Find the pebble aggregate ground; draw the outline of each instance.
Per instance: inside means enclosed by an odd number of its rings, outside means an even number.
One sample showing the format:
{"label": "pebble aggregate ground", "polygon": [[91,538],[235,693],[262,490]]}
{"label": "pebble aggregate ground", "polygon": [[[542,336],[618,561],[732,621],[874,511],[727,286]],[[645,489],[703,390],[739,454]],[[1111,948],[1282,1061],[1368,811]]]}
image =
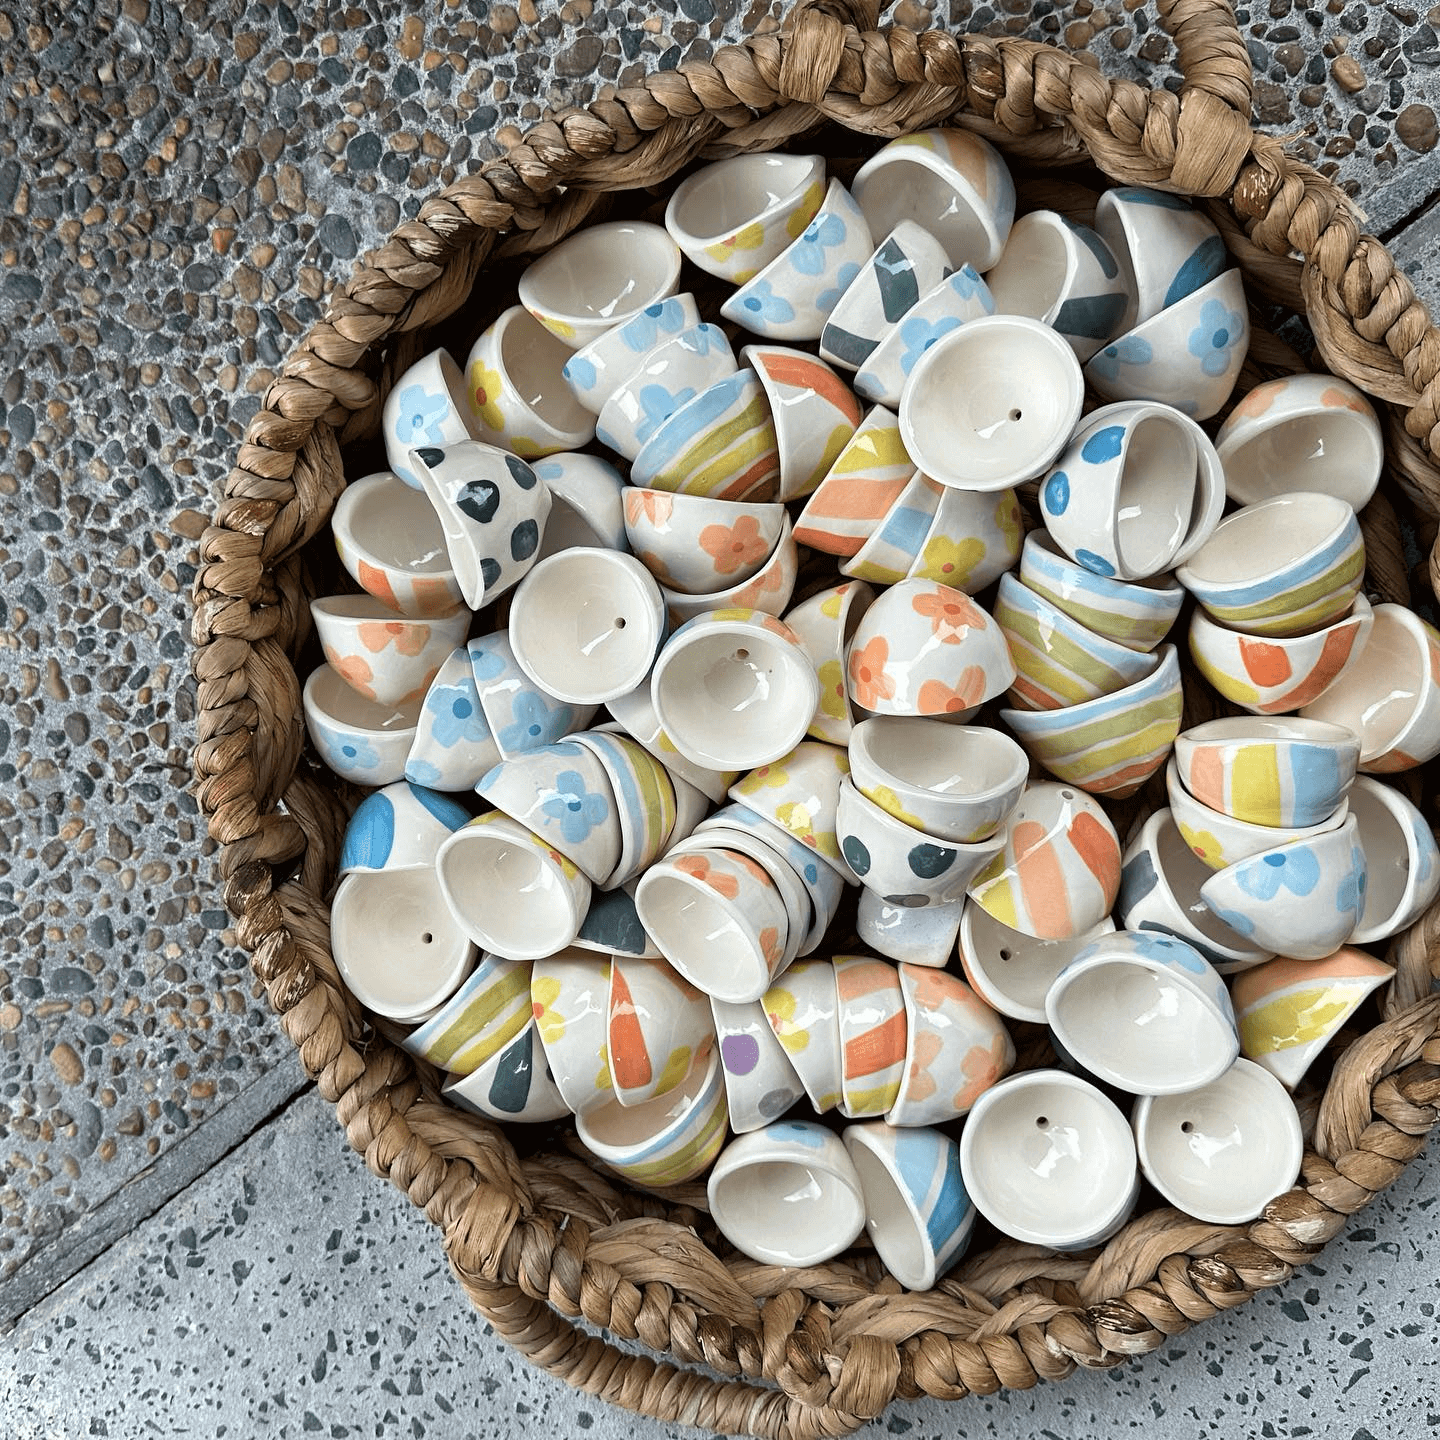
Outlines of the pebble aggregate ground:
{"label": "pebble aggregate ground", "polygon": [[[0,1322],[20,1314],[206,1169],[236,1175],[234,1150],[302,1081],[229,928],[188,784],[194,701],[186,634],[197,541],[247,419],[292,342],[321,313],[327,291],[430,192],[488,156],[544,112],[778,23],[781,7],[763,0],[649,0],[644,6],[573,0],[285,3],[281,0],[0,0],[0,785]],[[1433,305],[1439,296],[1440,6],[1270,0],[1238,11],[1259,76],[1257,117],[1354,192]],[[900,0],[893,18],[1087,45],[1105,71],[1174,85],[1170,43],[1139,0],[1004,0],[994,5]],[[312,1103],[285,1113],[314,1117],[333,1184],[400,1223],[335,1154],[339,1136]],[[0,1397],[25,1410],[10,1360],[0,1361]],[[315,1232],[295,1231],[297,1285]],[[462,1324],[441,1275],[430,1294]],[[1412,1206],[1408,1218],[1433,1240],[1436,1224]],[[56,1333],[91,1323],[76,1310]],[[125,1246],[158,1244],[142,1229]]]}

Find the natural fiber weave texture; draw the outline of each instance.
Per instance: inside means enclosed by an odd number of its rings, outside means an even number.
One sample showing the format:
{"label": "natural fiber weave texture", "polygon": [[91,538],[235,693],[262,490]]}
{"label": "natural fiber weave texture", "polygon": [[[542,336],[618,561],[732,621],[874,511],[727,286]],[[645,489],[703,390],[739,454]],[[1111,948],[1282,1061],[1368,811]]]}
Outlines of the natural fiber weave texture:
{"label": "natural fiber weave texture", "polygon": [[[1391,495],[1440,509],[1440,338],[1405,277],[1335,186],[1248,124],[1252,78],[1246,48],[1225,0],[1159,0],[1185,79],[1179,95],[1101,76],[1089,59],[1025,41],[876,28],[876,8],[862,0],[801,4],[782,33],[754,39],[537,125],[514,150],[436,196],[363,262],[287,360],[250,426],[201,551],[193,626],[199,714],[196,793],[218,843],[225,900],[284,1027],[358,1152],[440,1226],[453,1272],[493,1327],[533,1361],[594,1395],[661,1420],[772,1437],[846,1435],[900,1396],[962,1397],[1117,1363],[1291,1275],[1420,1150],[1440,1102],[1440,906],[1391,946],[1397,973],[1381,1025],[1344,1051],[1319,1105],[1300,1183],[1248,1227],[1209,1226],[1165,1208],[1138,1217],[1093,1259],[1006,1243],[973,1257],[929,1294],[904,1294],[865,1251],[801,1272],[718,1258],[699,1185],[662,1200],[618,1188],[576,1157],[551,1153],[521,1160],[501,1130],[440,1103],[436,1076],[367,1024],[330,958],[325,900],[354,792],[300,760],[304,733],[295,663],[309,626],[303,546],[323,528],[344,482],[340,446],[374,435],[389,383],[433,344],[423,333],[461,307],[488,260],[542,251],[590,216],[608,191],[659,184],[694,159],[773,147],[826,121],[885,137],[943,122],[964,124],[1031,165],[1091,160],[1112,178],[1204,198],[1255,295],[1306,310],[1324,363],[1389,405]],[[1411,591],[1392,504],[1382,497],[1364,515],[1372,593],[1408,600]],[[580,1319],[680,1363],[706,1365],[724,1381],[622,1351],[574,1327]],[[1247,374],[1298,366],[1284,345],[1257,332]]]}

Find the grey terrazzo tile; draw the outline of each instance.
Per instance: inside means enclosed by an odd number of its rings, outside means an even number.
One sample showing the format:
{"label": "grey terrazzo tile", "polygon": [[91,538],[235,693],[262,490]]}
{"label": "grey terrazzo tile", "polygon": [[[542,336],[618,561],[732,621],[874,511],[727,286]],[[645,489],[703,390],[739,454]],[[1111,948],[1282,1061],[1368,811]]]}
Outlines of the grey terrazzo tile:
{"label": "grey terrazzo tile", "polygon": [[[199,534],[245,423],[294,338],[320,314],[327,290],[433,188],[455,178],[553,105],[588,100],[600,83],[626,83],[778,21],[779,0],[669,0],[596,6],[593,0],[342,5],[338,0],[84,0],[65,6],[0,1],[0,505],[0,1070],[0,1317],[29,1302],[244,1134],[295,1082],[291,1053],[234,943],[187,783],[194,703],[185,630]],[[1360,193],[1376,228],[1391,228],[1440,186],[1433,150],[1440,91],[1440,15],[1397,4],[1269,2],[1240,12],[1263,76],[1259,114],[1297,146]],[[1106,71],[1173,85],[1169,43],[1133,0],[1003,0],[997,4],[900,2],[895,17],[1089,45]],[[1416,281],[1433,299],[1436,282],[1416,251]]]}
{"label": "grey terrazzo tile", "polygon": [[[528,1366],[487,1330],[450,1276],[435,1232],[396,1190],[376,1180],[347,1146],[327,1107],[309,1090],[268,1127],[22,1319],[0,1349],[0,1421],[15,1440],[100,1435],[129,1440],[155,1433],[222,1437],[405,1436],[484,1440],[536,1429],[603,1440],[698,1433],[643,1421],[584,1396]],[[1157,1353],[1111,1372],[1080,1372],[1065,1383],[960,1402],[897,1404],[860,1433],[863,1438],[1101,1440],[1142,1432],[1154,1440],[1308,1436],[1328,1440],[1413,1440],[1440,1427],[1440,1338],[1433,1278],[1440,1237],[1436,1165],[1432,1157],[1418,1161],[1324,1256],[1283,1288],[1170,1341]]]}

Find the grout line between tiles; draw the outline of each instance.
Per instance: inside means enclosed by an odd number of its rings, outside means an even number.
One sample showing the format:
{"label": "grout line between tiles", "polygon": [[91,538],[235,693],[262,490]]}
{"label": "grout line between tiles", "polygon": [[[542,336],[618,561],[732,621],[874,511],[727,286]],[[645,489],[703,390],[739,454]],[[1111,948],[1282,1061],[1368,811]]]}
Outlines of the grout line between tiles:
{"label": "grout line between tiles", "polygon": [[0,1283],[0,1335],[7,1334],[28,1311],[83,1270],[288,1109],[312,1084],[299,1068],[298,1056],[292,1054],[241,1092],[223,1110],[169,1150],[50,1243],[39,1245],[10,1277]]}

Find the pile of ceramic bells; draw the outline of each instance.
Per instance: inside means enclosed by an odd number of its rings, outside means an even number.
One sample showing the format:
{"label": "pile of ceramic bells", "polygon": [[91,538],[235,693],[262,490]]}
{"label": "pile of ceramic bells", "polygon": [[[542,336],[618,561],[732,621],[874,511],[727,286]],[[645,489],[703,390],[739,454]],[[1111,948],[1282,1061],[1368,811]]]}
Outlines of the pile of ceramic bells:
{"label": "pile of ceramic bells", "polygon": [[[355,812],[331,912],[334,957],[356,998],[409,1031],[406,1048],[451,1073],[446,1095],[497,1120],[552,1120],[572,1110],[588,1149],[637,1184],[664,1187],[705,1173],[716,1222],[737,1247],[767,1262],[809,1264],[847,1247],[864,1225],[896,1277],[923,1288],[962,1253],[977,1208],[1009,1235],[1066,1249],[1096,1244],[1131,1213],[1141,1168],[1167,1198],[1203,1219],[1248,1219],[1295,1178],[1300,1124],[1285,1090],[1389,969],[1359,948],[1403,929],[1440,889],[1429,827],[1400,792],[1355,771],[1401,770],[1440,752],[1440,638],[1403,606],[1367,604],[1356,510],[1379,480],[1379,424],[1359,391],[1328,377],[1299,376],[1252,390],[1212,439],[1198,424],[1226,404],[1249,342],[1243,288],[1209,222],[1173,197],[1126,189],[1101,196],[1093,230],[1044,211],[1013,219],[1014,189],[997,152],[965,132],[932,131],[886,145],[845,188],[812,156],[746,156],[698,171],[675,190],[662,227],[626,222],[579,231],[527,270],[519,298],[475,343],[466,374],[438,351],[399,378],[384,407],[388,470],[350,483],[333,516],[338,552],[363,592],[313,603],[327,661],[305,685],[306,723],[327,764],[377,791]],[[1190,647],[1206,679],[1255,716],[1179,734],[1183,694],[1169,629],[1193,593]],[[1094,795],[1128,795],[1171,757],[1171,803],[1122,844]],[[681,253],[738,286],[719,313],[762,339],[739,350],[679,289]],[[1067,1071],[1016,1074],[1004,1017],[1049,1023]],[[847,884],[861,887],[854,927],[870,954],[816,961]],[[802,547],[838,556],[840,572],[795,602]],[[1043,528],[1023,539],[1016,484],[1038,478]],[[799,1102],[858,1121],[844,1132],[781,1117]],[[1138,1100],[1131,1121],[1082,1071]],[[580,448],[595,438],[628,464],[628,474]],[[1109,404],[1081,419],[1085,383]],[[1031,760],[1064,783],[1029,781]],[[988,610],[970,597],[1000,580]]]}

